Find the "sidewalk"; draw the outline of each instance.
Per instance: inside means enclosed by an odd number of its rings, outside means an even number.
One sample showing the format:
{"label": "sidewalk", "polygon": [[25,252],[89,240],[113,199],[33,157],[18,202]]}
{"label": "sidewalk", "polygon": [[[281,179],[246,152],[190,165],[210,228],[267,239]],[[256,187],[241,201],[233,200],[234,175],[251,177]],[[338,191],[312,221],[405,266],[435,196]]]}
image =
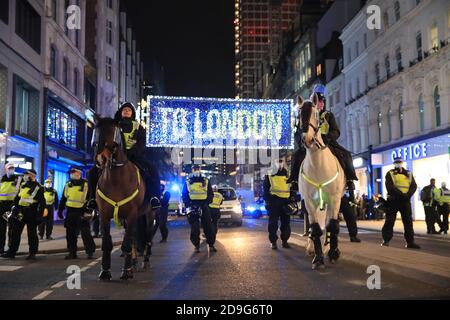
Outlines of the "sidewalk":
{"label": "sidewalk", "polygon": [[[381,231],[384,224],[384,220],[357,220],[358,229],[362,229],[374,231]],[[427,229],[425,221],[414,221],[413,223],[414,231],[416,235],[427,235]],[[394,232],[403,234],[404,232],[403,224],[401,220],[397,218],[394,228]],[[341,226],[345,226],[345,222],[341,222]],[[436,225],[437,231],[440,228]],[[428,235],[431,236],[433,235]]]}
{"label": "sidewalk", "polygon": [[[52,236],[55,240],[45,240],[45,234],[44,239],[39,241],[39,250],[38,254],[48,254],[63,253],[67,252],[66,231],[62,224],[55,224],[53,229]],[[29,247],[28,246],[27,230],[25,228],[21,238],[20,246],[17,255],[23,255],[28,254]],[[121,244],[123,237],[123,228],[119,230],[111,226],[111,234],[114,246]],[[80,235],[78,239],[78,250],[84,250],[83,243]],[[94,238],[95,244],[96,242],[97,249],[101,249],[101,238]]]}

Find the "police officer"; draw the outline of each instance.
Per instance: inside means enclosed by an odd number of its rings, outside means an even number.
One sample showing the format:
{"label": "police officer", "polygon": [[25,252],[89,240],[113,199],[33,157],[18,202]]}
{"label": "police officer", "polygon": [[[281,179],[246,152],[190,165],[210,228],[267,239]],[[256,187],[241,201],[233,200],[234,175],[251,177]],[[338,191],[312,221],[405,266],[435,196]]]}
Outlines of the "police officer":
{"label": "police officer", "polygon": [[411,204],[410,200],[417,189],[417,185],[411,172],[403,168],[403,162],[402,158],[398,157],[394,159],[394,164],[395,168],[391,170],[386,174],[385,183],[388,194],[386,216],[385,223],[382,229],[383,242],[381,246],[389,246],[389,243],[393,236],[393,230],[397,214],[400,211],[404,228],[404,236],[406,240],[406,248],[413,249],[421,249],[414,241],[414,235]]}
{"label": "police officer", "polygon": [[[125,102],[116,113],[114,119],[118,124],[123,134],[127,158],[137,166],[143,175],[146,185],[147,190],[146,195],[156,198],[152,202],[155,207],[159,207],[160,191],[160,179],[157,170],[150,164],[146,160],[144,156],[146,139],[145,130],[136,119],[136,111],[133,103]],[[94,165],[89,172],[88,178],[90,191],[88,207],[94,209],[97,207],[95,200],[96,195],[95,191],[97,187],[100,170]]]}
{"label": "police officer", "polygon": [[37,234],[37,229],[38,223],[42,218],[45,207],[44,189],[36,180],[36,171],[32,169],[27,171],[24,176],[24,182],[21,186],[17,195],[14,200],[12,211],[13,215],[10,219],[13,219],[11,224],[12,226],[11,245],[6,253],[1,256],[5,258],[14,259],[19,247],[23,230],[26,224],[27,228],[29,250],[29,254],[26,260],[35,260],[38,249],[39,240]]}
{"label": "police officer", "polygon": [[357,237],[358,233],[357,223],[356,218],[355,210],[352,209],[352,205],[355,205],[349,200],[351,196],[347,195],[343,195],[345,196],[341,199],[340,211],[343,215],[348,231],[350,239],[351,242],[358,243],[362,241]]}
{"label": "police officer", "polygon": [[220,212],[220,206],[222,205],[224,197],[223,196],[219,191],[218,193],[218,188],[215,184],[213,187],[213,195],[214,193],[213,199],[209,206],[210,212],[211,212],[212,224],[212,231],[214,242],[216,241],[216,238],[218,230],[218,221],[219,223],[221,213]]}
{"label": "police officer", "polygon": [[82,178],[82,171],[73,167],[70,171],[70,179],[65,185],[63,194],[60,201],[58,211],[58,215],[60,219],[64,219],[63,210],[67,208],[66,213],[65,222],[67,245],[69,253],[65,258],[66,260],[77,259],[77,240],[80,230],[85,249],[89,259],[93,259],[93,255],[96,248],[93,238],[91,234],[89,221],[83,219],[86,209],[87,196],[89,191],[88,182]]}
{"label": "police officer", "polygon": [[446,183],[442,182],[440,189],[436,188],[434,191],[434,199],[437,204],[437,208],[438,216],[442,216],[442,220],[440,222],[440,229],[439,233],[447,234],[449,229],[449,221],[450,195],[450,190],[446,188]]}
{"label": "police officer", "polygon": [[201,217],[197,214],[189,214],[188,218],[191,228],[191,232],[190,239],[195,248],[196,253],[200,252],[200,223],[201,223],[209,248],[211,252],[216,252],[215,243],[212,231],[212,221],[209,206],[213,199],[214,195],[213,191],[208,179],[202,176],[200,165],[194,165],[192,176],[187,179],[182,191],[182,198],[187,208],[192,207],[199,207],[201,210]]}
{"label": "police officer", "polygon": [[284,212],[284,206],[289,205],[290,191],[290,187],[287,182],[288,178],[288,174],[282,160],[280,159],[277,172],[273,175],[266,175],[263,186],[264,190],[264,198],[269,217],[268,230],[272,249],[277,251],[277,242],[278,238],[277,234],[278,226],[278,221],[281,220],[281,226],[280,226],[282,245],[283,248],[290,248],[288,241],[291,235],[290,216]]}
{"label": "police officer", "polygon": [[[353,164],[352,157],[349,151],[348,151],[337,142],[340,135],[340,131],[333,113],[327,110],[326,111],[325,85],[319,84],[314,87],[313,93],[317,94],[318,98],[318,102],[317,107],[320,112],[320,120],[321,124],[320,129],[323,141],[329,148],[339,161],[344,171],[347,181],[347,187],[349,190],[355,186],[352,180],[358,181]],[[297,142],[298,146],[298,150],[294,154],[294,161],[292,161],[291,175],[288,180],[288,183],[290,183],[298,181],[300,166],[306,156],[306,149],[303,147],[301,142]],[[296,139],[301,139],[302,135],[299,127],[299,123],[297,123],[297,130],[295,135]],[[350,196],[350,200],[353,201],[353,197],[351,192]]]}
{"label": "police officer", "polygon": [[155,235],[159,227],[159,229],[161,234],[162,240],[161,238],[160,243],[164,243],[167,242],[168,234],[167,222],[168,218],[169,204],[171,195],[169,191],[165,190],[165,182],[161,182],[161,192],[162,196],[161,201],[161,207],[158,211],[156,215],[156,220],[154,228],[154,233]]}
{"label": "police officer", "polygon": [[51,179],[47,179],[45,182],[44,192],[44,196],[46,201],[46,206],[44,212],[43,218],[43,222],[38,227],[40,239],[43,240],[44,234],[45,232],[47,240],[54,240],[51,236],[53,230],[54,214],[54,209],[58,207],[58,203],[59,203],[57,191],[53,187]]}
{"label": "police officer", "polygon": [[[0,185],[0,216],[3,216],[5,213],[10,211],[14,200],[19,190],[22,179],[21,177],[15,174],[15,169],[13,164],[9,163],[5,165],[5,175],[1,178]],[[4,249],[6,241],[6,236],[8,224],[9,224],[8,235],[8,245],[11,246],[11,226],[10,222],[7,222],[7,217],[0,217],[0,255],[4,253]]]}
{"label": "police officer", "polygon": [[438,234],[435,228],[435,223],[439,223],[438,222],[435,203],[433,201],[434,190],[436,190],[435,179],[431,179],[430,184],[426,186],[421,190],[420,197],[423,204],[424,209],[427,228],[427,234]]}

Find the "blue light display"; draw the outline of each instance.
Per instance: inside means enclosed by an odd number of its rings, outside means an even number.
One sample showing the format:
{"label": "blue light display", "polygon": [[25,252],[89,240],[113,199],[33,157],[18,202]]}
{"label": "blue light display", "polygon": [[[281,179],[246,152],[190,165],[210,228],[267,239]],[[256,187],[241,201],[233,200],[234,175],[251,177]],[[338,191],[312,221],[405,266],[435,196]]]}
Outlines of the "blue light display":
{"label": "blue light display", "polygon": [[147,127],[147,146],[154,147],[220,148],[275,149],[293,149],[293,130],[291,124],[293,120],[293,100],[246,100],[198,98],[150,96],[148,100],[149,112]]}

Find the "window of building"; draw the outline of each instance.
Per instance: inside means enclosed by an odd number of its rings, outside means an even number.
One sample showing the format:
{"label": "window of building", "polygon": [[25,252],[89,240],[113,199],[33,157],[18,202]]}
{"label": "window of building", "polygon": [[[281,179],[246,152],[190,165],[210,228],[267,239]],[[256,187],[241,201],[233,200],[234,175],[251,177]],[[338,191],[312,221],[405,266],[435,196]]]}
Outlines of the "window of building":
{"label": "window of building", "polygon": [[72,115],[51,104],[50,104],[48,108],[47,117],[47,127],[46,134],[49,139],[55,142],[66,145],[75,149],[79,149],[82,148],[83,138],[82,140],[83,132],[81,122],[79,119]]}
{"label": "window of building", "polygon": [[369,76],[367,70],[365,73],[365,90],[368,90],[369,86]]}
{"label": "window of building", "polygon": [[56,79],[57,77],[57,58],[56,51],[55,47],[51,46],[50,51],[50,75],[54,78]]}
{"label": "window of building", "polygon": [[375,64],[375,68],[376,84],[378,85],[380,82],[380,70],[379,63],[377,63]]}
{"label": "window of building", "polygon": [[351,50],[352,49],[348,48],[347,57],[347,61],[348,61],[347,65],[350,64],[352,60],[351,55]]}
{"label": "window of building", "polygon": [[107,0],[107,4],[108,8],[113,9],[113,0]]}
{"label": "window of building", "polygon": [[67,87],[68,87],[69,83],[69,63],[66,57],[65,59],[64,57],[63,62],[63,78],[62,78],[64,86]]}
{"label": "window of building", "polygon": [[33,88],[20,78],[15,75],[15,95],[14,130],[15,134],[37,141],[38,139],[39,127],[39,91]]}
{"label": "window of building", "polygon": [[435,21],[432,26],[430,35],[431,43],[431,49],[438,49],[439,47],[438,29],[437,23]]}
{"label": "window of building", "polygon": [[386,74],[387,78],[389,78],[391,74],[390,67],[390,60],[389,55],[386,55],[385,58],[385,66]]}
{"label": "window of building", "polygon": [[7,24],[9,23],[9,2],[8,0],[6,1],[0,1],[0,20]]}
{"label": "window of building", "polygon": [[7,101],[8,99],[8,70],[0,65],[0,128],[5,130],[6,124],[6,123]]}
{"label": "window of building", "polygon": [[356,80],[356,94],[359,95],[360,93],[360,81],[358,77]]}
{"label": "window of building", "polygon": [[106,57],[106,78],[108,81],[112,81],[112,59],[110,57]]}
{"label": "window of building", "polygon": [[350,84],[349,82],[348,89],[348,94],[349,100],[353,99],[352,88],[351,82]]}
{"label": "window of building", "polygon": [[69,0],[65,0],[64,3],[64,17],[65,15],[64,24],[63,22],[64,26],[65,33],[68,37],[69,35],[69,30],[67,26],[67,22],[69,18],[69,14],[67,13],[67,9],[68,9],[70,5],[70,1]]}
{"label": "window of building", "polygon": [[418,6],[421,2],[421,0],[416,0],[416,6]]}
{"label": "window of building", "polygon": [[52,0],[52,9],[51,7],[52,13],[52,18],[57,24],[58,22],[58,0]]}
{"label": "window of building", "polygon": [[400,138],[403,138],[404,134],[404,116],[403,103],[404,102],[400,101],[399,106],[399,128]]}
{"label": "window of building", "polygon": [[416,34],[416,47],[417,57],[420,61],[422,58],[422,35],[420,31]]}
{"label": "window of building", "polygon": [[425,107],[424,103],[423,96],[421,93],[418,99],[418,103],[419,119],[419,124],[420,132],[423,132],[425,128]]}
{"label": "window of building", "polygon": [[378,144],[381,144],[382,142],[382,113],[380,112],[378,112],[377,119],[378,136]]}
{"label": "window of building", "polygon": [[355,46],[356,57],[360,56],[359,55],[359,41],[356,41]]}
{"label": "window of building", "polygon": [[399,21],[401,16],[400,5],[399,1],[395,1],[394,5],[395,17],[396,21]]}
{"label": "window of building", "polygon": [[399,46],[396,50],[396,56],[397,68],[399,72],[401,71],[403,67],[402,66],[402,56],[401,49]]}
{"label": "window of building", "polygon": [[74,71],[74,80],[73,78],[74,86],[74,92],[75,96],[79,97],[79,74],[78,69],[75,68]]}
{"label": "window of building", "polygon": [[17,35],[23,39],[26,43],[38,53],[40,54],[41,38],[41,17],[31,5],[28,1],[24,0],[16,0],[16,31]]}
{"label": "window of building", "polygon": [[389,104],[387,116],[388,132],[388,136],[390,142],[392,139],[392,109]]}
{"label": "window of building", "polygon": [[434,101],[436,120],[436,127],[439,127],[441,124],[441,110],[440,97],[439,88],[440,87],[436,86],[434,92]]}
{"label": "window of building", "polygon": [[112,21],[107,20],[106,25],[106,40],[108,44],[112,45],[112,38],[113,26]]}

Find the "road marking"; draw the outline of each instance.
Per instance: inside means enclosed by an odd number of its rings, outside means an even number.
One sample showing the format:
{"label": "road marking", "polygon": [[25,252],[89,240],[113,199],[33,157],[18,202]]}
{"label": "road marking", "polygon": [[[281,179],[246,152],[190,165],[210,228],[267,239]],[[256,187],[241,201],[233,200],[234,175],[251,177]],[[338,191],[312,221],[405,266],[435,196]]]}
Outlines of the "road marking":
{"label": "road marking", "polygon": [[84,272],[90,269],[90,267],[84,267],[80,269],[80,272]]}
{"label": "road marking", "polygon": [[24,267],[22,266],[0,266],[0,272],[12,272],[20,269]]}
{"label": "road marking", "polygon": [[57,283],[54,285],[50,287],[53,289],[60,288],[66,284],[66,281],[61,281]]}
{"label": "road marking", "polygon": [[54,291],[52,290],[46,290],[44,291],[38,295],[31,299],[34,300],[40,300],[44,299]]}

